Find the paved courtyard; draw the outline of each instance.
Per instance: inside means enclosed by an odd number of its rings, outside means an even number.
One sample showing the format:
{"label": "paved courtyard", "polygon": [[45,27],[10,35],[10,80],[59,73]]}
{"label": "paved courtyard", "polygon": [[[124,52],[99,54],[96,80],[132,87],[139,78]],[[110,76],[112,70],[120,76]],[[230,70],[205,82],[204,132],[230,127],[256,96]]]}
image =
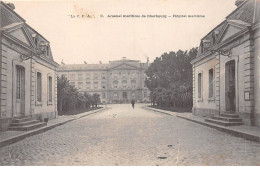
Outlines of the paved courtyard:
{"label": "paved courtyard", "polygon": [[260,165],[260,143],[248,141],[242,138],[235,137],[225,133],[179,118],[142,109],[142,105],[137,104],[135,110],[128,104],[120,105],[108,105],[108,110],[79,119],[40,134],[32,136],[11,145],[0,148],[0,165]]}

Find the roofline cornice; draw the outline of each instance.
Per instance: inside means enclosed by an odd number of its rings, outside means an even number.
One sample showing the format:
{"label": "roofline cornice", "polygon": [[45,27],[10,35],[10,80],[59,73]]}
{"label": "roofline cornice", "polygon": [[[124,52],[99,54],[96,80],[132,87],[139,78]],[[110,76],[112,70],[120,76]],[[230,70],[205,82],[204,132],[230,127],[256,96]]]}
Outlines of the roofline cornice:
{"label": "roofline cornice", "polygon": [[122,63],[110,68],[108,68],[109,70],[114,69],[121,66],[121,65],[125,65],[124,64],[137,69],[140,69],[142,67],[137,67],[130,64],[128,64],[125,62]]}
{"label": "roofline cornice", "polygon": [[38,55],[36,54],[40,52],[41,51],[36,50],[32,47],[28,45],[16,38],[3,31],[0,32],[3,32],[3,35],[10,40],[16,44],[32,52],[34,56],[35,57],[39,59],[45,60],[44,61],[49,63],[56,67],[60,66],[59,65],[58,63],[54,61],[44,57],[38,57],[34,55]]}
{"label": "roofline cornice", "polygon": [[57,67],[59,66],[59,64],[53,60],[51,60],[48,58],[44,56],[39,56],[41,57],[35,57],[38,58],[44,61],[49,63],[54,66]]}
{"label": "roofline cornice", "polygon": [[[215,27],[201,39],[201,40],[205,38],[211,33],[219,26],[224,22],[228,20],[229,17],[243,6],[248,2],[251,0],[247,0],[245,1],[240,5],[233,11],[227,16],[225,17],[227,18]],[[255,8],[254,11],[256,10]],[[255,1],[257,0],[253,0]]]}
{"label": "roofline cornice", "polygon": [[222,42],[217,45],[210,48],[209,49],[207,52],[201,55],[190,62],[191,64],[195,64],[195,63],[200,61],[208,56],[212,54],[212,50],[216,50],[221,49],[224,45],[228,44],[233,41],[239,38],[243,35],[251,31],[249,30],[251,29],[246,28],[242,30],[229,38]]}
{"label": "roofline cornice", "polygon": [[26,23],[25,24],[30,30],[31,28],[33,32],[34,31],[36,34],[37,32],[37,36],[38,35],[43,38],[43,39],[49,43],[50,43],[46,38],[34,29],[29,25]]}
{"label": "roofline cornice", "polygon": [[68,72],[81,71],[108,71],[108,69],[60,69],[58,66],[57,72]]}
{"label": "roofline cornice", "polygon": [[16,38],[12,36],[4,31],[3,30],[3,35],[7,38],[12,41],[18,45],[23,47],[24,48],[28,49],[29,50],[35,54],[36,54],[40,51],[34,49],[34,48],[30,46]]}

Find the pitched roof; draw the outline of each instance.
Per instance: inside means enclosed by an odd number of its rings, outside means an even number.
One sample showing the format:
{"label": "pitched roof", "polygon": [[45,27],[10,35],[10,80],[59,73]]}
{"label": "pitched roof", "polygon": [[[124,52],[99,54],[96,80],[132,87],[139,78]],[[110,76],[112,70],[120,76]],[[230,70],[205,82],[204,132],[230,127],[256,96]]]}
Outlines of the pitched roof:
{"label": "pitched roof", "polygon": [[[33,42],[33,43],[30,43],[33,51],[40,51],[39,47],[35,46],[33,40],[32,39],[33,35],[37,33],[39,42],[43,41],[47,43],[49,43],[50,42],[46,39],[39,33],[28,25],[25,20],[12,9],[7,5],[4,2],[0,1],[0,6],[1,10],[0,15],[1,20],[0,25],[0,30],[4,30],[6,35],[11,37],[15,39],[17,39],[18,38],[14,35],[10,35],[12,31],[22,27],[27,35],[26,35],[28,39],[31,42]],[[46,57],[44,60],[53,64],[54,62],[52,54],[51,48],[49,48],[49,56],[46,56],[42,55],[38,57],[42,58]],[[18,39],[19,41],[17,42],[22,43],[24,43],[22,41]],[[57,65],[56,61],[55,64],[56,65]]]}
{"label": "pitched roof", "polygon": [[25,20],[12,9],[6,4],[2,1],[0,1],[0,6],[1,10],[0,15],[1,20],[0,24],[0,28],[15,22],[25,22]]}
{"label": "pitched roof", "polygon": [[148,67],[146,63],[140,63],[140,61],[131,60],[127,60],[125,58],[122,62],[122,60],[109,61],[109,63],[107,64],[72,64],[60,65],[58,69],[58,71],[64,71],[81,70],[105,70],[117,68],[123,65],[126,65],[137,69],[142,68],[146,68]]}
{"label": "pitched roof", "polygon": [[109,61],[110,62],[141,62],[139,60],[135,60],[123,59],[119,59],[121,60]]}
{"label": "pitched roof", "polygon": [[59,70],[106,70],[109,66],[109,64],[68,64],[66,65],[61,65],[59,66]]}
{"label": "pitched roof", "polygon": [[[235,25],[242,28],[245,28],[253,25],[256,19],[257,15],[254,13],[258,12],[256,11],[259,7],[260,3],[256,3],[254,2],[258,0],[246,0],[240,5],[226,17],[227,18],[223,21],[213,29],[205,36],[200,40],[203,42],[210,42],[204,44],[206,45],[200,46],[200,50],[201,48],[205,49],[203,51],[199,50],[197,57],[204,53],[208,51],[208,49],[215,45],[219,44],[217,43],[213,43],[212,35],[214,32],[218,32],[218,35],[220,35],[225,29],[227,24],[230,24]],[[220,36],[216,36],[214,34],[216,42],[218,42],[219,38],[221,38]]]}

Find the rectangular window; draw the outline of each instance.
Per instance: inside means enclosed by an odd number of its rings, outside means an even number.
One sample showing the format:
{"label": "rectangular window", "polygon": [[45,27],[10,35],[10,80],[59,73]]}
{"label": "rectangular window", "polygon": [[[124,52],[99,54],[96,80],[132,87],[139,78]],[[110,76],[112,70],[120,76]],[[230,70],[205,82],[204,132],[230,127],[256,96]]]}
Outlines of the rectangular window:
{"label": "rectangular window", "polygon": [[127,81],[125,79],[122,83],[123,88],[126,88],[127,86]]}
{"label": "rectangular window", "polygon": [[83,78],[82,74],[78,74],[78,80],[81,81],[83,80]]}
{"label": "rectangular window", "polygon": [[117,79],[117,73],[115,73],[113,74],[115,79]]}
{"label": "rectangular window", "polygon": [[37,86],[36,84],[37,90],[37,101],[40,102],[42,101],[42,74],[39,72],[37,72]]}
{"label": "rectangular window", "polygon": [[104,93],[102,93],[102,98],[106,98],[106,94]]}
{"label": "rectangular window", "polygon": [[86,82],[86,89],[90,89],[91,83],[90,82]]}
{"label": "rectangular window", "polygon": [[51,102],[52,102],[52,78],[50,75],[48,78],[48,91],[49,89],[48,94],[48,101]]}
{"label": "rectangular window", "polygon": [[90,78],[90,74],[88,72],[86,75],[86,79],[89,80]]}
{"label": "rectangular window", "polygon": [[198,76],[198,98],[202,98],[202,73],[199,73]]}
{"label": "rectangular window", "polygon": [[83,83],[82,82],[78,82],[78,89],[82,89]]}
{"label": "rectangular window", "polygon": [[125,78],[126,78],[126,72],[123,72],[122,77]]}
{"label": "rectangular window", "polygon": [[209,72],[209,98],[212,98],[213,96],[213,92],[214,84],[213,86],[214,82],[213,69],[210,69]]}
{"label": "rectangular window", "polygon": [[138,92],[138,98],[141,98],[142,94],[141,92]]}
{"label": "rectangular window", "polygon": [[70,74],[70,80],[75,80],[75,74]]}
{"label": "rectangular window", "polygon": [[115,91],[114,96],[115,99],[116,97],[117,99],[118,95]]}
{"label": "rectangular window", "polygon": [[134,72],[131,73],[131,78],[135,78],[136,77]]}
{"label": "rectangular window", "polygon": [[98,82],[94,82],[94,89],[98,89]]}
{"label": "rectangular window", "polygon": [[105,73],[102,73],[102,79],[106,79]]}
{"label": "rectangular window", "polygon": [[74,87],[75,87],[75,82],[70,82],[70,85]]}
{"label": "rectangular window", "polygon": [[94,79],[97,80],[98,78],[98,74],[96,73],[94,73]]}
{"label": "rectangular window", "polygon": [[102,89],[106,89],[106,84],[107,83],[103,82],[102,82],[101,86],[102,84]]}

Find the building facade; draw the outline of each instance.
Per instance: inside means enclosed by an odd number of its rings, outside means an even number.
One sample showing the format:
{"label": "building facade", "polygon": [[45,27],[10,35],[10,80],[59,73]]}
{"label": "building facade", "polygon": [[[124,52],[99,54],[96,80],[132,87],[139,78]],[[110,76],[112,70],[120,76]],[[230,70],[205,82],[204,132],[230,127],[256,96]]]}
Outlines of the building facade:
{"label": "building facade", "polygon": [[58,64],[53,59],[49,41],[47,40],[40,34],[28,25],[25,20],[14,11],[15,8],[13,4],[6,4],[0,0],[0,68],[1,75],[0,86],[0,106],[0,131],[4,131],[8,129],[12,119],[22,117],[38,118],[41,116],[51,118],[55,118],[57,114],[57,99],[56,95],[57,77],[57,71],[56,71]]}
{"label": "building facade", "polygon": [[203,116],[214,116],[224,114],[237,114],[243,120],[243,124],[260,126],[260,74],[260,53],[259,49],[260,45],[260,32],[259,28],[260,12],[260,0],[237,0],[236,3],[237,7],[231,14],[227,16],[225,20],[208,33],[201,41],[198,56],[192,61],[193,67],[193,114]]}
{"label": "building facade", "polygon": [[129,102],[133,99],[139,102],[149,102],[149,91],[144,82],[145,80],[145,71],[148,67],[148,63],[140,63],[140,61],[130,60],[124,58],[121,60],[111,61],[107,64],[73,64],[69,65],[61,64],[58,69],[58,75],[66,77],[69,80],[70,84],[77,88],[79,92],[86,92],[90,94],[96,93],[100,95],[101,103],[122,103]]}

